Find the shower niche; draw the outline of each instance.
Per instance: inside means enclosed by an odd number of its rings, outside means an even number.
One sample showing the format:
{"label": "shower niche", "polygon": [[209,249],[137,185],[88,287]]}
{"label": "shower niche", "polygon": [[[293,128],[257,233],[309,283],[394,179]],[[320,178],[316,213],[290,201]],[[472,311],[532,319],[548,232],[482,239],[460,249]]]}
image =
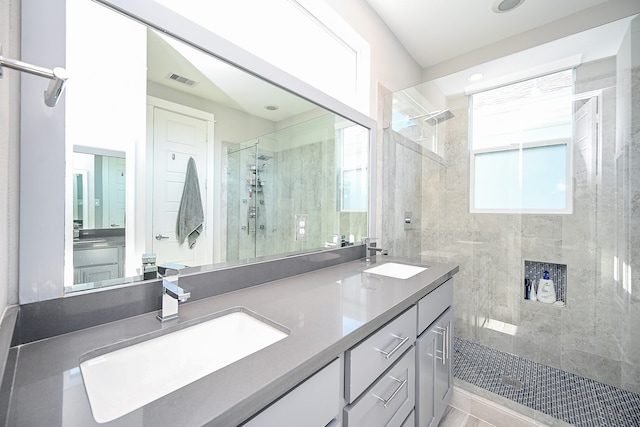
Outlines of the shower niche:
{"label": "shower niche", "polygon": [[566,305],[567,266],[563,264],[526,260],[524,262],[524,289],[523,291],[524,299],[534,302],[538,302],[545,305],[551,305],[563,307]]}

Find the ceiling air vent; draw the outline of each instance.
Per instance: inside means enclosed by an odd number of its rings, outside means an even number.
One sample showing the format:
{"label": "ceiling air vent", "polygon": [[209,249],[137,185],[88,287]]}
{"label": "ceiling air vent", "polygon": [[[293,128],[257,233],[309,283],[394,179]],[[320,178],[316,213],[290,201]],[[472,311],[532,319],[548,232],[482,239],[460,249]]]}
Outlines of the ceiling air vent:
{"label": "ceiling air vent", "polygon": [[198,84],[199,83],[195,81],[179,75],[174,73],[169,73],[167,76],[168,79],[172,80],[185,85],[192,87]]}

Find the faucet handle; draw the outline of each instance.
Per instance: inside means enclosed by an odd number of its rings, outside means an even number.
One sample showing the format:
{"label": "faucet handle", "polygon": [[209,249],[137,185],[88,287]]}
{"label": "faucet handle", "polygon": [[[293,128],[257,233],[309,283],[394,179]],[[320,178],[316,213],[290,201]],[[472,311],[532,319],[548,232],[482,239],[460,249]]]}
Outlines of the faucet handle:
{"label": "faucet handle", "polygon": [[172,266],[164,265],[158,265],[157,268],[158,274],[158,278],[165,278],[172,277],[178,278],[180,274],[180,269],[176,267]]}

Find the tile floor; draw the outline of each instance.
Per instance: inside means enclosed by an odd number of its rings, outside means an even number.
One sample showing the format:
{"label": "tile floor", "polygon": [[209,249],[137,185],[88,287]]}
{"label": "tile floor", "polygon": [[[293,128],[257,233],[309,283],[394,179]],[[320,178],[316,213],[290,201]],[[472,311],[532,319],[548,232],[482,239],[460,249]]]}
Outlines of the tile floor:
{"label": "tile floor", "polygon": [[534,420],[489,400],[466,391],[458,387],[454,387],[453,396],[438,427],[545,427],[548,425]]}
{"label": "tile floor", "polygon": [[[640,426],[640,395],[538,363],[461,339],[454,338],[454,377],[465,389],[470,390],[508,407],[516,407],[519,413],[529,414],[536,420],[543,418],[546,424],[557,426],[566,424],[582,427],[623,427]],[[491,422],[484,418],[480,419]]]}

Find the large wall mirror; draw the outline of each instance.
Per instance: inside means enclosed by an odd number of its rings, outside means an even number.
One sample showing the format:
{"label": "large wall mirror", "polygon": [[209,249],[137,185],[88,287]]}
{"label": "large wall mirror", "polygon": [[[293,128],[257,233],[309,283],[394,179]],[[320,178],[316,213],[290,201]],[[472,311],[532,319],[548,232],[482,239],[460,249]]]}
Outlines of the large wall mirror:
{"label": "large wall mirror", "polygon": [[[143,280],[143,254],[154,253],[157,265],[172,265],[189,272],[359,243],[370,232],[370,129],[206,53],[203,48],[176,38],[89,0],[68,5],[83,17],[80,23],[69,19],[68,32],[82,31],[82,42],[74,46],[74,37],[67,37],[67,68],[74,71],[66,92],[67,130],[66,204],[64,293],[68,293]],[[111,52],[127,65],[114,70]],[[100,87],[103,94],[96,103],[95,88]]]}

